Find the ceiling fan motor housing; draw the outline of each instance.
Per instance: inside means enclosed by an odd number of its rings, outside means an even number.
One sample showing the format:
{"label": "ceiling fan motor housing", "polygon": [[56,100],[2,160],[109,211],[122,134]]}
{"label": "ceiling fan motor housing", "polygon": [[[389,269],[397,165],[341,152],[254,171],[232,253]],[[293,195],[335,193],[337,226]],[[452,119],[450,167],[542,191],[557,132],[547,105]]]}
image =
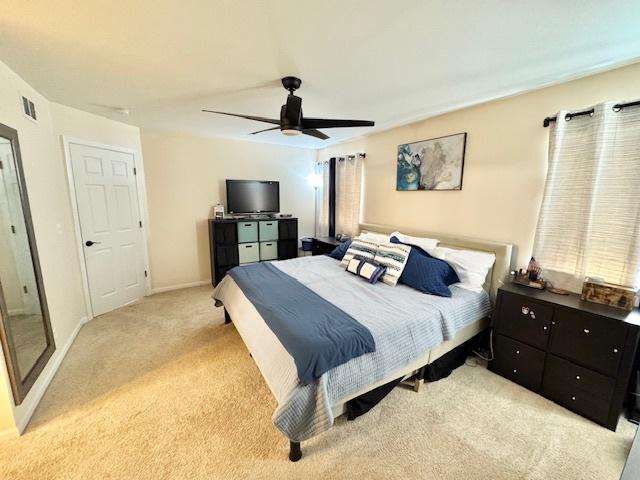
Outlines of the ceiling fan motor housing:
{"label": "ceiling fan motor housing", "polygon": [[303,129],[302,122],[302,99],[290,93],[287,97],[287,103],[281,107],[280,123],[281,129],[284,133],[287,130],[301,131]]}

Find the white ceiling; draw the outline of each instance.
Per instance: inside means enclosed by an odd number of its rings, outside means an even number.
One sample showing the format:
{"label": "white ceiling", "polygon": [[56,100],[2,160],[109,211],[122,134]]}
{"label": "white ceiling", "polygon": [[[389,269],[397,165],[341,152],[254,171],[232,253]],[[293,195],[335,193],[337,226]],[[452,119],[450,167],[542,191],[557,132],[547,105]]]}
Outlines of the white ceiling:
{"label": "white ceiling", "polygon": [[[264,0],[150,0],[144,1],[3,0],[0,15],[0,58],[51,100],[148,128],[317,148],[358,136],[458,108],[620,65],[640,58],[640,2],[595,0],[465,1],[405,0]],[[291,74],[303,78],[300,94],[306,116],[375,120],[376,128],[337,129],[325,130],[332,138],[324,141],[305,136],[286,137],[276,131],[249,137],[248,133],[270,125],[199,112],[204,108],[277,118],[286,94],[278,79]],[[103,106],[130,108],[130,115],[124,118]]]}

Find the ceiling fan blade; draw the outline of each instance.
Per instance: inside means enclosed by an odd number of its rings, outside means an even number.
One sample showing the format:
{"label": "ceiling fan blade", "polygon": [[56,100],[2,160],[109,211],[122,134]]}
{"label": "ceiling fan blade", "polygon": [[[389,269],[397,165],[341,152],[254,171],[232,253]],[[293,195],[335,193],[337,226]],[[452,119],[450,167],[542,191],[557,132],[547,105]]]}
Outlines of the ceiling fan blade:
{"label": "ceiling fan blade", "polygon": [[275,119],[266,118],[266,117],[253,116],[238,114],[224,112],[207,110],[203,109],[203,112],[219,114],[237,117],[246,119],[279,125],[280,125],[280,121]]}
{"label": "ceiling fan blade", "polygon": [[252,132],[249,134],[253,135],[264,132],[275,130],[279,130],[281,128],[278,126],[274,127]]}
{"label": "ceiling fan blade", "polygon": [[330,138],[329,136],[318,130],[314,129],[304,129],[303,128],[302,133],[308,135],[324,140]]}
{"label": "ceiling fan blade", "polygon": [[327,119],[303,117],[303,128],[307,129],[326,128],[358,127],[370,127],[375,125],[375,122],[371,121],[359,120]]}

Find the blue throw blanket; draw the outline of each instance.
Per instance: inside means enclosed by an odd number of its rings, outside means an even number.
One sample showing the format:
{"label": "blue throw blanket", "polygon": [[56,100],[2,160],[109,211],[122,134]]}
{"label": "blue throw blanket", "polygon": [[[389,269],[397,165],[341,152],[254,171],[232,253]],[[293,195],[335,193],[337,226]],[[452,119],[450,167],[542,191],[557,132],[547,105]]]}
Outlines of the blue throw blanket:
{"label": "blue throw blanket", "polygon": [[258,263],[234,268],[228,272],[294,360],[300,382],[304,385],[311,383],[329,370],[363,354],[375,351],[375,342],[369,330],[350,316],[293,278],[269,263]]}

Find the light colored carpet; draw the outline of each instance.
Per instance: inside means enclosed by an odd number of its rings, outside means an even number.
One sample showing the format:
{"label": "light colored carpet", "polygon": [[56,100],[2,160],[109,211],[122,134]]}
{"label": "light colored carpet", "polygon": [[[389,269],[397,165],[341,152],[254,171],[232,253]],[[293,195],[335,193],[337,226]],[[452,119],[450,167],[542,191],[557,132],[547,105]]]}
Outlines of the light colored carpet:
{"label": "light colored carpet", "polygon": [[0,444],[0,479],[121,479],[342,478],[357,479],[392,478],[475,479],[618,479],[631,443],[634,427],[622,420],[615,434],[479,367],[463,366],[446,380],[425,385],[419,394],[397,387],[375,410],[353,422],[340,421],[332,430],[303,444],[304,459],[294,465],[287,460],[288,443],[270,422],[275,402],[232,324],[224,326],[222,310],[213,307],[208,286],[154,295],[133,306],[102,316],[83,327],[23,437]]}

